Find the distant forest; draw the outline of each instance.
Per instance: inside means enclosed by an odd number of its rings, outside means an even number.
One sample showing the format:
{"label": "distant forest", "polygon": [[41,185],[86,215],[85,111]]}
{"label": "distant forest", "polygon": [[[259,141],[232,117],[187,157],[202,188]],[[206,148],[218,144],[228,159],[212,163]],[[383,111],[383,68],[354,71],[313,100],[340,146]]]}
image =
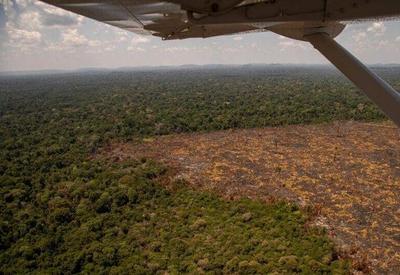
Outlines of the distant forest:
{"label": "distant forest", "polygon": [[[129,137],[133,135],[154,135],[195,131],[204,131],[235,128],[243,128],[328,122],[334,120],[359,120],[368,121],[385,119],[384,115],[355,87],[334,69],[323,66],[294,67],[290,66],[262,66],[251,65],[238,67],[225,67],[210,69],[185,69],[125,72],[94,72],[31,76],[1,77],[0,82],[2,90],[0,108],[1,113],[21,107],[25,102],[30,102],[29,109],[36,113],[36,107],[57,107],[54,116],[72,116],[76,111],[85,112],[87,119],[111,127],[104,130],[121,137]],[[376,71],[397,88],[400,86],[399,73],[400,67],[376,67]]]}
{"label": "distant forest", "polygon": [[[148,136],[187,132],[330,122],[336,120],[350,120],[373,121],[387,119],[372,103],[348,81],[331,68],[320,66],[250,66],[231,67],[164,69],[159,70],[86,72],[45,75],[0,76],[0,274],[24,274],[30,272],[64,274],[78,273],[153,274],[202,273],[218,274],[235,273],[249,274],[262,273],[348,273],[349,260],[338,257],[333,244],[323,229],[305,227],[310,213],[287,203],[266,204],[248,201],[225,201],[213,195],[192,190],[183,182],[173,182],[169,188],[160,185],[158,179],[168,171],[155,160],[144,159],[127,162],[109,163],[91,158],[94,152],[111,141],[139,140]],[[400,89],[400,66],[374,68],[380,75]]]}

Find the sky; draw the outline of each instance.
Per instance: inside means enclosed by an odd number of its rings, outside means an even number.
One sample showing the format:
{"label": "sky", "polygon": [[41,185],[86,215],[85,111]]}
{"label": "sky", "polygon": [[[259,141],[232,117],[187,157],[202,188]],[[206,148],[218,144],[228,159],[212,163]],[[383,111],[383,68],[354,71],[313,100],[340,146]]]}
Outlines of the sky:
{"label": "sky", "polygon": [[[269,32],[226,36],[204,39],[194,39],[171,41],[161,41],[159,37],[141,36],[82,17],[35,0],[0,0],[0,71],[44,70],[90,68],[107,68],[196,64],[238,64],[261,63],[310,64],[324,64],[328,62],[307,43],[293,40]],[[372,64],[400,63],[400,21],[387,21],[383,22],[372,22],[349,25],[337,40],[365,63]]]}

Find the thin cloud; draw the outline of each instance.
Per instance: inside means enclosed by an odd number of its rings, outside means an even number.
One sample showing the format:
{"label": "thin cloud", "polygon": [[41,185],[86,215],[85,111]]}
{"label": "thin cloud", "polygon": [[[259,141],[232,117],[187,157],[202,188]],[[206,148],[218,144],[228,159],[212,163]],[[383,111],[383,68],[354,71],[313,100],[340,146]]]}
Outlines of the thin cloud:
{"label": "thin cloud", "polygon": [[43,25],[48,27],[57,26],[57,27],[62,26],[62,27],[69,26],[77,25],[79,21],[78,22],[77,18],[70,16],[61,16],[56,14],[45,13],[42,17],[42,23]]}
{"label": "thin cloud", "polygon": [[145,43],[149,43],[150,41],[150,39],[144,36],[139,36],[139,35],[132,38],[131,43],[132,45],[136,45]]}
{"label": "thin cloud", "polygon": [[377,36],[381,36],[385,33],[387,28],[383,22],[374,22],[367,30],[367,31],[372,33],[376,35]]}

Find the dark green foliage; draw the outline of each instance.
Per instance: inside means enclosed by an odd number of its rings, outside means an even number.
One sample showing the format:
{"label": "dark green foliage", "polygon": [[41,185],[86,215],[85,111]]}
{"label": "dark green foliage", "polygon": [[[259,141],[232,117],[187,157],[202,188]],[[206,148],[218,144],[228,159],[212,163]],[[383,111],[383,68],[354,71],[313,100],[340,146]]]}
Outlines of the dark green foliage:
{"label": "dark green foliage", "polygon": [[[130,172],[118,165],[101,169],[91,181],[61,182],[39,191],[41,198],[37,200],[41,205],[33,208],[32,218],[4,221],[2,227],[4,236],[10,235],[8,243],[4,243],[0,259],[3,273],[24,273],[28,271],[53,272],[63,271],[69,273],[79,272],[96,273],[110,272],[119,274],[150,273],[165,271],[172,273],[195,273],[201,271],[220,273],[312,272],[325,273],[336,271],[345,272],[348,268],[346,262],[332,259],[333,246],[322,231],[306,229],[304,225],[306,218],[296,207],[281,203],[273,205],[265,205],[261,203],[247,200],[239,201],[224,201],[212,195],[201,193],[178,186],[173,193],[154,183],[148,176],[148,171],[158,168],[151,163],[124,163],[134,169]],[[28,209],[20,210],[8,208],[19,215],[27,214]],[[11,224],[14,228],[6,229]]]}
{"label": "dark green foliage", "polygon": [[[11,77],[0,77],[0,273],[12,274],[32,272],[45,273],[127,273],[146,274],[167,271],[171,274],[209,272],[214,274],[227,273],[256,273],[279,272],[330,273],[334,271],[345,273],[348,269],[346,261],[336,259],[333,247],[323,231],[305,229],[305,216],[295,207],[285,204],[266,205],[251,201],[227,202],[208,194],[201,194],[179,185],[171,192],[156,184],[156,178],[165,173],[165,169],[149,160],[110,164],[93,158],[95,151],[111,140],[137,138],[141,136],[179,132],[328,121],[334,119],[354,119],[369,120],[382,119],[383,115],[364,97],[354,90],[349,84],[326,68],[265,68],[250,67],[193,71],[125,72],[96,74]],[[387,76],[393,81],[393,72],[386,71]]]}

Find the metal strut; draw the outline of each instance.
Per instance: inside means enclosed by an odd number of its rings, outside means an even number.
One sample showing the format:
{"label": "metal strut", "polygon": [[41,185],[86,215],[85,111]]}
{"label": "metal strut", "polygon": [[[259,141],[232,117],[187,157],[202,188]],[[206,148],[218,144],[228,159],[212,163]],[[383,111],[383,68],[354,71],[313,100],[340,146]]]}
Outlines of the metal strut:
{"label": "metal strut", "polygon": [[395,90],[387,83],[364,65],[354,56],[326,33],[315,33],[303,37],[307,40],[346,76],[357,86],[366,93],[369,98],[383,110],[386,115],[390,118],[400,127],[400,93]]}

